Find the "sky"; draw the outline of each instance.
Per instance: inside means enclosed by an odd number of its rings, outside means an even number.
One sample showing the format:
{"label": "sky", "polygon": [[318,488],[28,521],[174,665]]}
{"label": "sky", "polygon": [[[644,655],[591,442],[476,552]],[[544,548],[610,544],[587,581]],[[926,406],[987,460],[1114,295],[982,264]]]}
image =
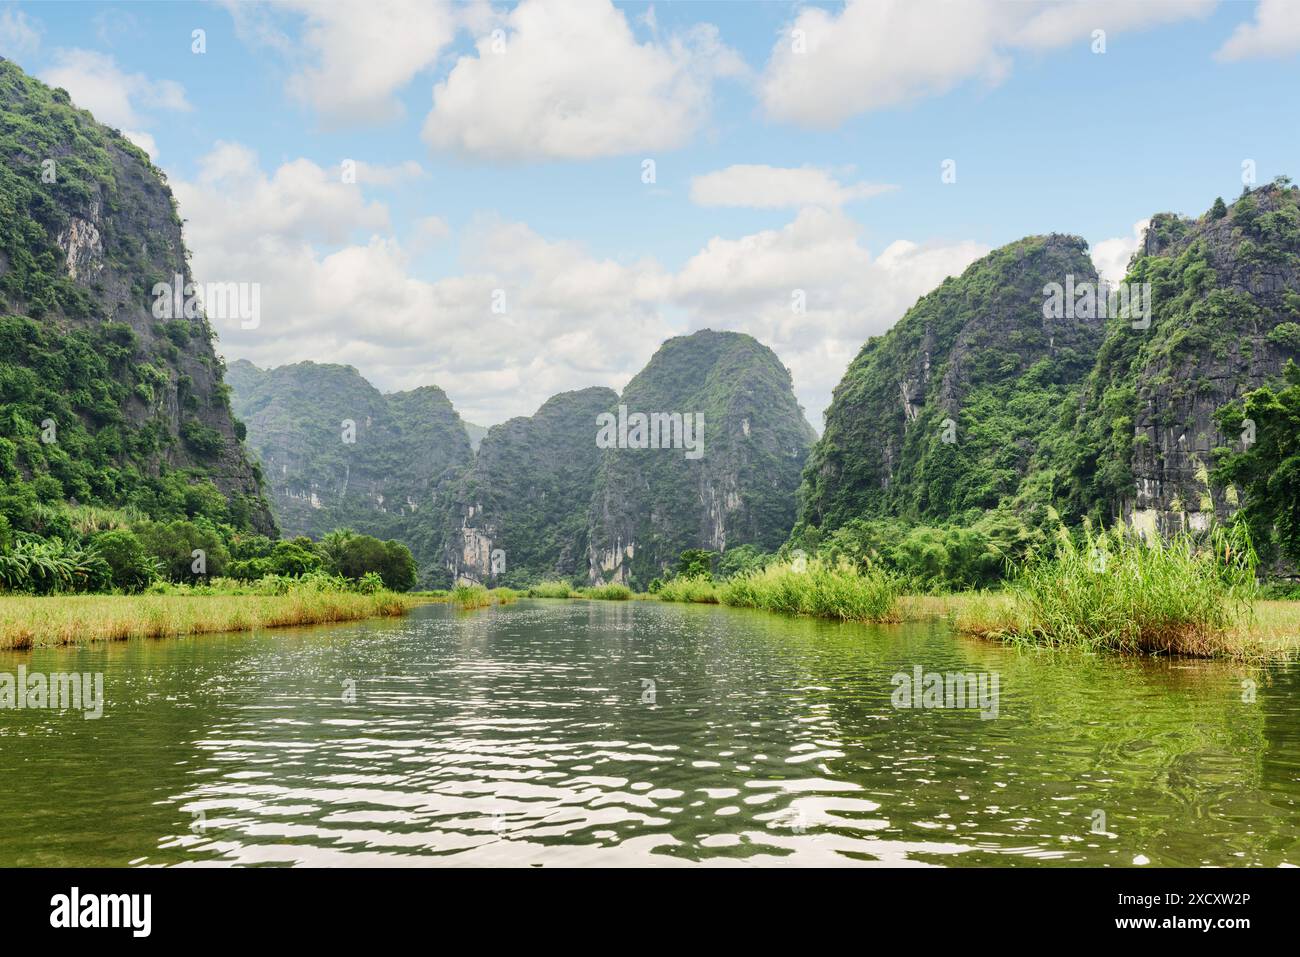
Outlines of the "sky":
{"label": "sky", "polygon": [[221,354],[265,367],[305,360],[351,364],[384,392],[438,384],[467,420],[486,426],[535,411],[551,394],[598,384],[620,389],[667,337],[706,328],[747,332],[772,348],[791,371],[798,399],[818,430],[832,390],[867,337],[885,332],[918,298],[992,249],[1027,235],[1064,231],[1087,239],[1101,274],[1118,281],[1149,217],[1164,210],[1194,217],[1244,184],[1300,172],[1300,1],[851,0],[847,3],[730,2],[612,3],[608,0],[524,0],[518,4],[421,0],[248,3],[0,3],[0,52],[148,150],[176,193],[197,281],[257,284],[260,321],[212,316]]}

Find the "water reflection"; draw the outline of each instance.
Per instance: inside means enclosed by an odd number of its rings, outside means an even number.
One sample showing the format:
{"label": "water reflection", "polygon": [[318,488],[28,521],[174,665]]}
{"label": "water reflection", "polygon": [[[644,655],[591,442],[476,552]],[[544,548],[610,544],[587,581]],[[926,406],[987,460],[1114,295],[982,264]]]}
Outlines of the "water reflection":
{"label": "water reflection", "polygon": [[[648,864],[1126,865],[1299,864],[1300,722],[1294,666],[1262,668],[1212,662],[1161,662],[1029,653],[955,637],[940,625],[865,627],[706,607],[534,601],[467,614],[429,605],[403,621],[0,656],[0,669],[104,670],[108,704],[102,721],[40,712],[0,712],[0,770],[8,784],[0,856],[7,864]],[[929,671],[998,672],[1001,695],[994,721],[969,710],[899,710],[891,705],[891,676],[920,665]],[[1247,677],[1259,685],[1254,703],[1241,700]]]}

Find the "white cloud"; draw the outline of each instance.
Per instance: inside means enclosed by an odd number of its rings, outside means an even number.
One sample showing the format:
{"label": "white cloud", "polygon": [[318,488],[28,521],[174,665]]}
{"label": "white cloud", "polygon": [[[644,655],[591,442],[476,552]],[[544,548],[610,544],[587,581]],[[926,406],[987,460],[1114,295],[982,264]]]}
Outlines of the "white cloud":
{"label": "white cloud", "polygon": [[885,332],[919,298],[990,250],[979,243],[919,244],[901,239],[888,245],[875,258],[858,239],[859,226],[841,212],[810,207],[799,212],[794,221],[781,229],[764,231],[736,239],[713,238],[675,277],[674,297],[689,313],[692,328],[712,327],[747,332],[772,348],[793,373],[796,392],[811,422],[818,426],[834,386],[868,337]]}
{"label": "white cloud", "polygon": [[869,198],[897,188],[891,185],[862,182],[843,185],[825,170],[812,167],[785,168],[762,165],[734,165],[724,169],[695,177],[691,181],[691,198],[697,205],[767,208],[808,206],[838,207],[852,201]]}
{"label": "white cloud", "polygon": [[1215,58],[1221,61],[1234,61],[1251,58],[1282,57],[1293,55],[1300,51],[1300,6],[1291,0],[1261,0],[1255,10],[1254,22],[1239,24],[1231,36],[1215,54]]}
{"label": "white cloud", "polygon": [[[153,111],[184,112],[192,109],[181,84],[170,80],[153,80],[142,73],[124,73],[111,56],[88,50],[72,48],[57,50],[51,66],[39,74],[41,80],[50,85],[64,88],[77,106],[90,111],[99,122],[123,130],[140,131],[148,122],[147,114]],[[152,136],[144,132],[133,132],[126,135],[153,155],[156,151]]]}
{"label": "white cloud", "polygon": [[[323,168],[304,158],[283,164],[269,177],[261,171],[255,152],[240,144],[222,142],[200,161],[198,182],[174,182],[173,188],[189,225],[187,234],[196,249],[218,249],[237,261],[248,261],[263,244],[282,249],[286,244],[342,244],[355,234],[389,230],[389,214],[383,204],[367,201],[359,186],[343,183],[341,168]],[[238,281],[247,278],[239,273],[205,278]]]}
{"label": "white cloud", "polygon": [[10,8],[0,10],[0,56],[15,59],[35,52],[40,46],[40,29],[38,23],[27,16],[24,12]]}
{"label": "white cloud", "polygon": [[[384,390],[436,383],[446,390],[464,416],[484,424],[532,412],[553,393],[598,384],[620,389],[667,337],[706,326],[750,333],[773,348],[794,372],[797,394],[816,422],[842,372],[867,336],[885,331],[921,295],[987,251],[975,243],[936,245],[895,242],[874,257],[859,240],[859,226],[838,210],[806,207],[785,227],[736,238],[713,238],[675,274],[651,258],[627,261],[595,256],[580,243],[547,239],[522,223],[481,215],[459,234],[458,269],[441,279],[416,276],[409,255],[446,235],[446,223],[433,216],[418,221],[410,248],[383,234],[388,212],[305,159],[292,161],[267,174],[250,151],[236,144],[220,144],[203,162],[196,182],[175,182],[198,280],[259,282],[263,322],[254,330],[213,317],[225,352],[266,366],[304,360],[350,363]],[[807,296],[803,313],[791,308],[795,289]],[[494,296],[504,296],[505,312],[493,312]]]}
{"label": "white cloud", "polygon": [[[291,77],[288,84],[290,94],[313,108],[331,125],[374,124],[398,118],[403,111],[394,96],[418,74],[434,65],[439,55],[454,39],[457,27],[457,12],[445,0],[359,0],[324,3],[295,0],[291,8],[307,16],[301,39],[315,60]],[[243,29],[278,45],[280,34],[263,21],[243,20]]]}
{"label": "white cloud", "polygon": [[1100,2],[1008,3],[997,0],[964,0],[958,4],[940,0],[850,0],[839,13],[812,7],[802,9],[776,43],[759,83],[759,98],[769,118],[809,127],[829,128],[856,114],[904,104],[923,97],[941,94],[968,80],[979,80],[992,86],[1009,75],[1016,50],[1042,51],[1089,39],[1094,28],[1107,30],[1108,39],[1120,32],[1207,14],[1213,8],[1214,0],[1154,0],[1140,4],[1118,0]]}
{"label": "white cloud", "polygon": [[1131,236],[1110,238],[1094,244],[1091,251],[1091,258],[1100,277],[1113,285],[1122,282],[1127,273],[1129,261],[1138,248],[1142,245],[1150,219],[1143,219],[1133,225]]}
{"label": "white cloud", "polygon": [[385,187],[390,187],[425,176],[425,171],[421,165],[412,159],[401,163],[390,165],[374,164],[362,161],[356,163],[357,182],[361,184]]}
{"label": "white cloud", "polygon": [[537,159],[578,159],[675,148],[686,142],[707,120],[714,77],[740,74],[744,68],[737,55],[719,42],[716,29],[705,23],[667,40],[638,43],[623,13],[606,0],[524,0],[507,15],[497,35],[487,34],[477,42],[477,55],[461,57],[433,93],[433,107],[424,126],[424,139],[434,148],[497,161]]}
{"label": "white cloud", "polygon": [[420,251],[439,244],[447,239],[451,232],[449,224],[439,216],[427,216],[419,219],[415,222],[412,243],[413,251]]}

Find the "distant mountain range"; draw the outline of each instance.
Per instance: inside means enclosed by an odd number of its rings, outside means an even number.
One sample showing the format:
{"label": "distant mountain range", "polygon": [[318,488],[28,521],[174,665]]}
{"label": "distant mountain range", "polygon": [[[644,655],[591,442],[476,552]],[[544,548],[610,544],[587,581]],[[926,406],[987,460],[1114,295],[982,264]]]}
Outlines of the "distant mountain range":
{"label": "distant mountain range", "polygon": [[1253,388],[1278,381],[1288,360],[1300,359],[1300,190],[1283,177],[1193,218],[1156,214],[1119,290],[1103,290],[1081,238],[1035,235],[1001,247],[923,297],[886,333],[866,342],[837,387],[819,440],[794,398],[789,374],[773,351],[745,334],[706,330],[667,340],[622,392],[588,387],[552,397],[534,414],[484,429],[465,423],[437,386],[384,395],[351,367],[307,362],[265,370],[239,360],[223,371],[206,317],[188,308],[160,315],[158,288],[191,283],[174,197],[143,151],[7,61],[0,60],[0,518],[15,529],[40,532],[43,506],[60,501],[133,510],[158,519],[201,518],[249,532],[318,535],[342,525],[411,545],[427,585],[464,580],[517,585],[547,577],[647,585],[688,548],[770,550],[866,519],[968,524],[997,508],[1036,524],[1055,512],[1068,522],[1125,520],[1153,533],[1203,529],[1240,506],[1239,490],[1215,483],[1215,464],[1244,440],[1220,431],[1214,413]]}
{"label": "distant mountain range", "polygon": [[442,392],[434,387],[382,396],[351,367],[307,362],[263,371],[242,360],[228,368],[233,405],[266,477],[274,510],[286,534],[319,535],[340,525],[411,544],[428,585],[458,580],[514,585],[555,577],[578,581],[616,581],[645,586],[692,546],[718,550],[746,543],[771,551],[783,542],[794,520],[794,494],[814,433],[794,398],[790,375],[771,350],[744,334],[703,331],[667,341],[620,395],[606,388],[592,388],[553,396],[532,417],[519,417],[488,429],[474,454],[464,424]]}

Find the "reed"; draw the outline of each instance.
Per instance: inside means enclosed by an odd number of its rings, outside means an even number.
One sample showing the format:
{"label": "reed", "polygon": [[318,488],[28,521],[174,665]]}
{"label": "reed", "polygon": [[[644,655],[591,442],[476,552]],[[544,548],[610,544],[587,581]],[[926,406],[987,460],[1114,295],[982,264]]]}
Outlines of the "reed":
{"label": "reed", "polygon": [[490,590],[479,584],[461,584],[455,586],[450,592],[450,602],[460,609],[473,609],[487,607],[494,603]]}
{"label": "reed", "polygon": [[726,605],[759,608],[785,614],[846,620],[883,622],[900,620],[899,598],[902,590],[900,578],[878,568],[861,569],[847,564],[833,564],[820,560],[813,560],[801,565],[770,565],[764,569],[736,576],[722,583],[717,590],[719,600]]}
{"label": "reed", "polygon": [[1054,553],[1029,563],[1009,585],[1005,599],[977,601],[956,618],[956,627],[969,633],[1036,646],[1207,656],[1242,654],[1242,637],[1252,633],[1252,599],[1257,595],[1253,557],[1248,545],[1221,531],[1200,542],[1187,535],[1147,539],[1133,531],[1118,528],[1096,534],[1086,527],[1081,541],[1061,533]]}
{"label": "reed", "polygon": [[706,578],[677,578],[664,583],[656,594],[661,601],[712,604],[719,604],[718,588],[712,581]]}
{"label": "reed", "polygon": [[200,595],[196,594],[61,596],[54,597],[0,596],[0,649],[20,649],[142,637],[155,638],[356,620],[369,617],[402,615],[412,603],[404,596],[391,592],[368,594],[306,590],[280,595]]}
{"label": "reed", "polygon": [[526,593],[526,597],[535,598],[557,598],[561,599],[581,597],[580,593],[567,582],[561,581],[544,581],[530,587]]}
{"label": "reed", "polygon": [[616,583],[609,583],[585,588],[579,590],[580,597],[595,600],[623,601],[632,597],[632,590],[624,585]]}

